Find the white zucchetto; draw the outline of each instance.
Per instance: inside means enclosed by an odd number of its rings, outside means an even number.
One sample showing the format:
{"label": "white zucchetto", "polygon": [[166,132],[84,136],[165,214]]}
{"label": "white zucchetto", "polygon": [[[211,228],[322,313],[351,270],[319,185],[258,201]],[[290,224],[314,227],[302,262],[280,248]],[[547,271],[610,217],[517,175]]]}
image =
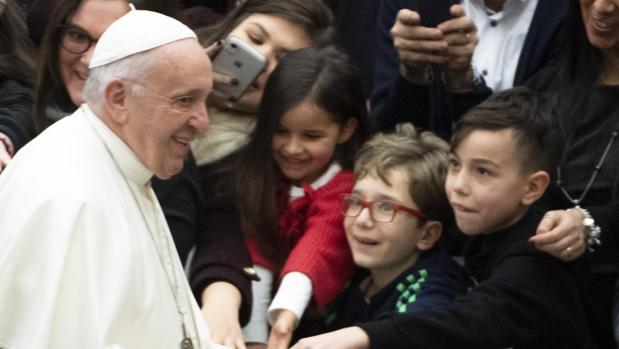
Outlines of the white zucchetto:
{"label": "white zucchetto", "polygon": [[143,10],[131,10],[110,25],[100,38],[96,46],[91,60],[89,66],[90,69],[111,63],[127,57],[134,54],[152,49],[176,41],[188,38],[197,38],[196,34],[188,27],[179,21],[168,16],[155,12]]}

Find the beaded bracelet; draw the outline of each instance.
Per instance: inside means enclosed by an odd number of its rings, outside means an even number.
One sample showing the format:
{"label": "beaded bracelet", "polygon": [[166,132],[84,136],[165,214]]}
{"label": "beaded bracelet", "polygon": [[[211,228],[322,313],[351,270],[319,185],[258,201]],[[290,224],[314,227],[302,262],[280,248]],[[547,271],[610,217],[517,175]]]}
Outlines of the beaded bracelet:
{"label": "beaded bracelet", "polygon": [[597,247],[601,246],[601,242],[600,238],[601,232],[601,228],[595,224],[595,220],[591,215],[589,211],[579,206],[575,206],[574,208],[568,209],[568,211],[572,210],[576,210],[580,212],[583,216],[583,220],[582,222],[584,229],[587,245],[587,249],[592,253]]}

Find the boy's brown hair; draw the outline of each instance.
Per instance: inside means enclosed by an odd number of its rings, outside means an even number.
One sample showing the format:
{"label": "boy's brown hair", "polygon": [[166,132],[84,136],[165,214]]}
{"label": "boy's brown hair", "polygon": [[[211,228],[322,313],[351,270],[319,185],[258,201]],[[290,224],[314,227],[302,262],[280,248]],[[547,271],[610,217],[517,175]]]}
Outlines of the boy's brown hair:
{"label": "boy's brown hair", "polygon": [[428,219],[440,221],[445,227],[453,221],[453,213],[445,192],[444,185],[449,163],[448,157],[449,145],[439,137],[430,132],[419,132],[411,123],[397,125],[395,133],[378,133],[362,147],[358,153],[354,171],[357,179],[361,179],[369,174],[376,175],[386,184],[391,185],[387,179],[388,172],[393,169],[404,168],[408,174],[409,182],[409,194],[422,212],[426,214]]}

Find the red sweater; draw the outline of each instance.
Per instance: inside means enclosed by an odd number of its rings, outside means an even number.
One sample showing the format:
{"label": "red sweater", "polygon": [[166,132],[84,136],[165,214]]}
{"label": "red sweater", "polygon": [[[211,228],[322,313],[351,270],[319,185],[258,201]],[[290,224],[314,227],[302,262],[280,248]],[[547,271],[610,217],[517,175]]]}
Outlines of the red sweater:
{"label": "red sweater", "polygon": [[[320,309],[330,302],[342,291],[350,276],[353,268],[353,262],[349,246],[346,240],[343,224],[343,217],[340,213],[339,206],[340,195],[344,193],[350,193],[354,184],[354,175],[349,171],[341,171],[328,182],[315,190],[309,185],[303,185],[305,196],[290,201],[286,211],[279,216],[280,236],[293,245],[280,274],[280,279],[287,273],[295,271],[300,272],[308,276],[312,282],[313,296]],[[257,244],[253,241],[248,241],[248,247],[254,263],[273,270],[272,263],[260,254]]]}

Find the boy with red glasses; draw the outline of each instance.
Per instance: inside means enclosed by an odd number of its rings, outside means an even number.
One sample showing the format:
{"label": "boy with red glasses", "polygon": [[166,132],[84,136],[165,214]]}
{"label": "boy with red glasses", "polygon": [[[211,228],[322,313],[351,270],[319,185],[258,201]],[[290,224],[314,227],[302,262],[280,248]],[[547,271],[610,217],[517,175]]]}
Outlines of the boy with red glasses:
{"label": "boy with red glasses", "polygon": [[448,166],[448,144],[430,132],[419,133],[411,124],[400,125],[394,134],[379,134],[363,146],[359,153],[355,168],[356,181],[352,193],[341,197],[341,212],[345,217],[344,223],[347,237],[355,263],[361,268],[356,272],[349,286],[332,305],[329,327],[335,329],[376,319],[385,314],[394,312],[407,313],[444,306],[466,290],[465,278],[462,270],[436,243],[446,225],[453,221],[452,212],[447,199],[443,185]]}

